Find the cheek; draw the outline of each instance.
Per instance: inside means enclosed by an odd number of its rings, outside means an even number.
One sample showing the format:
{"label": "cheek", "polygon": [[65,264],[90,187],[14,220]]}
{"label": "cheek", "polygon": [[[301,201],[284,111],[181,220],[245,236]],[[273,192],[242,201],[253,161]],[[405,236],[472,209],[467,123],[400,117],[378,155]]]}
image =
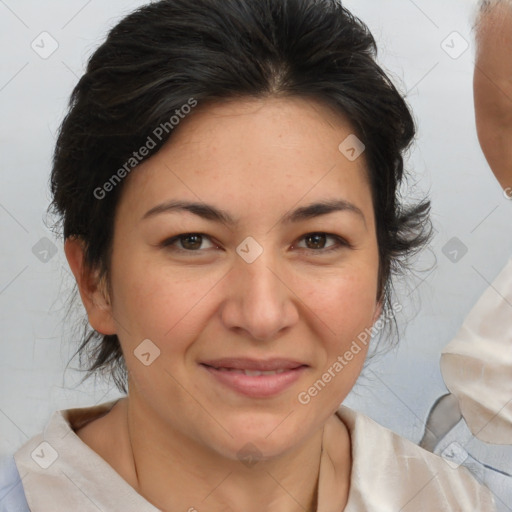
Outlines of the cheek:
{"label": "cheek", "polygon": [[367,272],[346,271],[323,276],[319,279],[311,280],[306,283],[303,282],[302,289],[305,297],[307,306],[315,312],[325,325],[339,341],[344,339],[359,329],[364,329],[372,320],[376,305],[377,281],[377,269],[368,269]]}
{"label": "cheek", "polygon": [[331,414],[338,408],[353,387],[363,368],[370,342],[370,332],[375,306],[376,280],[372,279],[344,276],[337,279],[331,279],[326,283],[320,282],[308,296],[312,310],[319,319],[317,337],[322,342],[322,349],[317,352],[322,355],[318,360],[318,365],[310,379],[296,397],[300,407],[314,408],[318,414]]}
{"label": "cheek", "polygon": [[[222,278],[222,272],[206,272],[199,269],[195,272],[189,269],[181,272],[158,264],[149,257],[137,257],[133,251],[132,256],[113,258],[113,286],[116,291],[114,298],[114,314],[118,322],[123,328],[120,333],[123,343],[135,344],[146,338],[152,339],[165,351],[178,351],[180,347],[179,340],[187,337],[185,330],[192,332],[194,325],[200,325],[200,317],[203,303],[207,303],[208,294]],[[172,340],[172,345],[167,341]]]}
{"label": "cheek", "polygon": [[335,405],[337,400],[343,400],[357,379],[362,369],[369,347],[371,329],[376,306],[377,270],[369,268],[367,272],[344,272],[316,281],[309,291],[307,304],[319,320],[316,324],[318,330],[317,335],[323,346],[322,356],[319,362],[319,372],[317,376],[323,383],[327,383],[333,394],[325,393],[319,401],[331,402]]}

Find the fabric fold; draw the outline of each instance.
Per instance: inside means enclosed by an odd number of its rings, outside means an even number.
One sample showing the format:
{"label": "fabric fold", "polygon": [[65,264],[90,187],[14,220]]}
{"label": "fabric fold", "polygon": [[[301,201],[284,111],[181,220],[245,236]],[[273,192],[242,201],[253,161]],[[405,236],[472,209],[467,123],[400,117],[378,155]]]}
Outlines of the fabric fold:
{"label": "fabric fold", "polygon": [[512,257],[496,278],[479,299],[466,318],[453,340],[443,349],[440,363],[442,375],[447,387],[458,399],[462,414],[473,435],[487,443],[507,445],[512,444]]}

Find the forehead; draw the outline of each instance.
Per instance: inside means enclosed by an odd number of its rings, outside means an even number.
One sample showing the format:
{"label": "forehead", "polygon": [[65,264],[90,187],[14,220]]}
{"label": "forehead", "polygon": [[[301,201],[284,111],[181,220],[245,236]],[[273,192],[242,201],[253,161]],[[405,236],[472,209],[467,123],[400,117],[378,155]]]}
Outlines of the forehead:
{"label": "forehead", "polygon": [[340,192],[346,199],[359,200],[369,192],[364,154],[352,162],[338,147],[349,137],[354,137],[353,129],[345,117],[324,104],[312,99],[296,98],[255,98],[198,106],[191,115],[183,120],[160,151],[138,167],[129,177],[125,194],[142,197],[144,207],[169,195],[187,196],[190,200],[217,198],[224,200],[247,200],[246,204],[268,205],[268,195],[273,196],[278,204],[284,200],[287,205],[292,199],[296,202],[306,195]]}
{"label": "forehead", "polygon": [[[312,143],[320,150],[330,152],[333,148],[333,139],[337,140],[343,134],[353,134],[354,130],[345,115],[326,104],[314,98],[293,97],[270,97],[266,98],[253,98],[231,99],[218,103],[208,103],[198,106],[191,115],[182,122],[164,148],[194,143],[206,145],[217,142],[226,142],[234,151],[236,142],[244,141],[248,148],[259,146],[260,150],[277,145],[281,142],[303,144],[310,152]],[[295,147],[296,151],[300,151],[300,147]],[[237,131],[242,127],[244,131]]]}

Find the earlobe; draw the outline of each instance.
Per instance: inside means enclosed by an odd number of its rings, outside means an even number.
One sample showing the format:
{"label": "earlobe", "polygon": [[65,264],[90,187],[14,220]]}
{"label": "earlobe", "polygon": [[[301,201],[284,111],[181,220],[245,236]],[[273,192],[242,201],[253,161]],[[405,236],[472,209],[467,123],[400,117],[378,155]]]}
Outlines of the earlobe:
{"label": "earlobe", "polygon": [[70,237],[65,241],[64,250],[68,263],[77,283],[82,301],[87,312],[89,322],[94,329],[98,332],[105,335],[116,334],[116,327],[112,313],[112,306],[104,279],[99,278],[99,271],[89,269],[84,263],[84,241],[78,237]]}

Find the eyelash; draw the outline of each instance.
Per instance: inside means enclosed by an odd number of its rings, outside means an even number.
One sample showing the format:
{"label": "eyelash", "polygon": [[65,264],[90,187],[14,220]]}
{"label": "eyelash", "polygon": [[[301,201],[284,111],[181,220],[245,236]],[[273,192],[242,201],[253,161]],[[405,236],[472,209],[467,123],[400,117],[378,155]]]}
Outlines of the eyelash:
{"label": "eyelash", "polygon": [[[319,253],[324,254],[343,249],[352,249],[353,247],[350,243],[343,238],[329,233],[319,232],[312,232],[304,235],[298,240],[300,241],[313,235],[324,235],[328,238],[334,239],[337,243],[333,246],[326,249],[316,249],[300,248],[307,252],[312,253]],[[203,233],[184,233],[170,238],[163,241],[160,245],[163,248],[170,249],[177,252],[190,254],[193,253],[201,253],[203,250],[193,250],[183,249],[176,247],[172,247],[176,242],[189,236],[200,236],[209,239],[212,244],[215,245],[209,236]]]}

